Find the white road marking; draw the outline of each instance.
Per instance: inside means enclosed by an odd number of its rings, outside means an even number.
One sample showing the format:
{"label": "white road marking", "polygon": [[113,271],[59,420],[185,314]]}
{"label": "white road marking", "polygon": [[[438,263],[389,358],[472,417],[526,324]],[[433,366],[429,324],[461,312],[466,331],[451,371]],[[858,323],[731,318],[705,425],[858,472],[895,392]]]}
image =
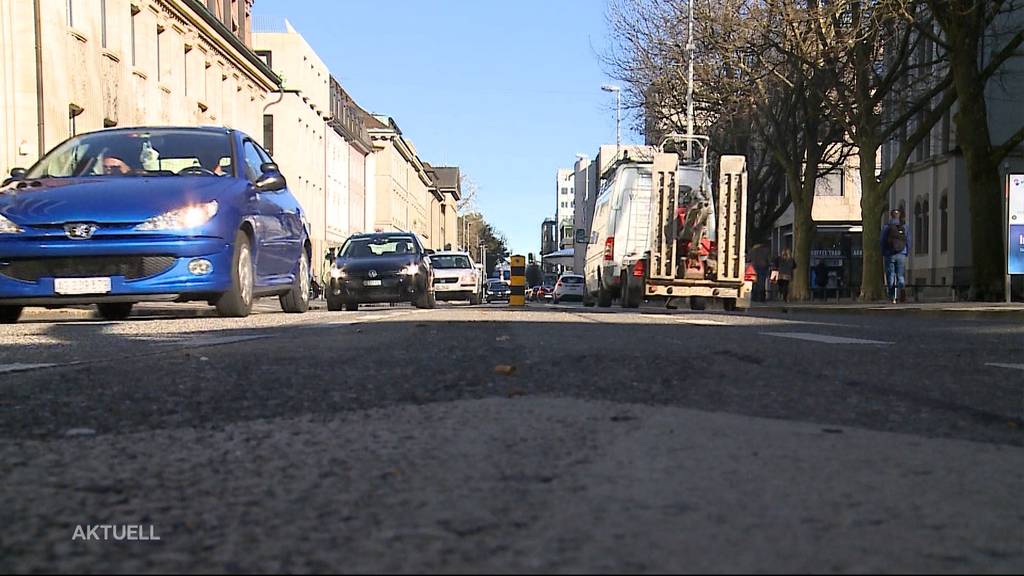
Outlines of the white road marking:
{"label": "white road marking", "polygon": [[987,363],[986,366],[1018,370],[1024,371],[1024,364],[1019,364],[997,363]]}
{"label": "white road marking", "polygon": [[706,319],[698,319],[680,318],[676,318],[676,322],[687,324],[701,326],[729,326],[729,323],[716,320]]}
{"label": "white road marking", "polygon": [[769,333],[763,332],[761,335],[802,340],[830,344],[865,345],[890,345],[894,342],[889,342],[869,340],[825,335],[799,332],[775,333]]}
{"label": "white road marking", "polygon": [[0,364],[0,374],[12,373],[54,367],[58,364],[39,364],[17,363],[11,364]]}
{"label": "white road marking", "polygon": [[218,346],[255,340],[260,339],[267,338],[267,336],[259,335],[251,335],[247,336],[232,336],[216,337],[202,336],[189,340],[183,340],[167,342],[167,344],[185,344],[185,347],[192,348],[214,346]]}

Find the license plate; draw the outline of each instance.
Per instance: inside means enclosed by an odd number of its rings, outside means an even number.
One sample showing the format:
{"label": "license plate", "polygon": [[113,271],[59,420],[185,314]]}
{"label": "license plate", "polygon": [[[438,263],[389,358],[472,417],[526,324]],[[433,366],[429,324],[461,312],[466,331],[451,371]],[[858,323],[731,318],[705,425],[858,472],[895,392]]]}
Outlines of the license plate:
{"label": "license plate", "polygon": [[59,278],[54,280],[54,290],[56,294],[63,295],[81,295],[104,294],[111,292],[112,288],[110,278],[79,278],[61,279]]}
{"label": "license plate", "polygon": [[367,280],[362,284],[366,287],[378,287],[382,286],[382,281],[380,280]]}

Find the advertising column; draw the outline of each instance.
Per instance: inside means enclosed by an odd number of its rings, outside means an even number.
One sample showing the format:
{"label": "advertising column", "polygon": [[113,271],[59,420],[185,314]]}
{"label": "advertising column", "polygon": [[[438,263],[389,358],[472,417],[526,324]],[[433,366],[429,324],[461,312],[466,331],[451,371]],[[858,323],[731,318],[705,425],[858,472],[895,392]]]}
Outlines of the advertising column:
{"label": "advertising column", "polygon": [[1024,275],[1024,174],[1010,174],[1009,178],[1008,195],[1008,229],[1009,233],[1008,246],[1008,265],[1007,269],[1009,275]]}

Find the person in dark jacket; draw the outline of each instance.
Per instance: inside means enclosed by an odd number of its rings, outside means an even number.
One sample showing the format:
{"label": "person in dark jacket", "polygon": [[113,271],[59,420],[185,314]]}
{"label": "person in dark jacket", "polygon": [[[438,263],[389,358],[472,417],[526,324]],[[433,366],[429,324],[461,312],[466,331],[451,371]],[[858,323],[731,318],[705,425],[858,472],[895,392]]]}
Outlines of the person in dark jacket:
{"label": "person in dark jacket", "polygon": [[891,300],[894,304],[905,300],[906,274],[907,260],[910,252],[911,240],[909,229],[903,220],[900,210],[891,210],[889,221],[882,230],[880,242],[886,273],[887,298]]}
{"label": "person in dark jacket", "polygon": [[773,267],[778,273],[777,283],[779,292],[784,302],[789,302],[789,287],[795,271],[798,267],[790,249],[786,248],[780,256],[775,258]]}

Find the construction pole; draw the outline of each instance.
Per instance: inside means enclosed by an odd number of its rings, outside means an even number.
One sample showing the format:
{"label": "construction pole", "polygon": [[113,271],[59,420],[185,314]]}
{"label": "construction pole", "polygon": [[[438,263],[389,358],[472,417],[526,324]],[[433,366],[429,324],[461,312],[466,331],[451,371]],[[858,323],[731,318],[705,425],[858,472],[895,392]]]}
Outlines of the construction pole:
{"label": "construction pole", "polygon": [[693,120],[694,109],[693,108],[693,91],[694,65],[693,61],[695,48],[693,37],[693,0],[688,0],[688,22],[687,45],[686,45],[688,65],[687,106],[687,131],[686,154],[687,160],[691,160],[692,152]]}

